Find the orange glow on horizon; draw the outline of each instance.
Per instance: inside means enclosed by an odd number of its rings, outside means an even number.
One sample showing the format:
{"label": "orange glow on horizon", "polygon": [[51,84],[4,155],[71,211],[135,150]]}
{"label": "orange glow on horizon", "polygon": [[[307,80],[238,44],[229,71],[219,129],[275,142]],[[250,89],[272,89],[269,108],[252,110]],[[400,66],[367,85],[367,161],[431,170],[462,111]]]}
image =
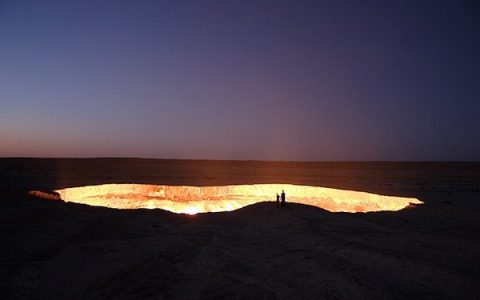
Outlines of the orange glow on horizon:
{"label": "orange glow on horizon", "polygon": [[105,184],[101,185],[69,188],[57,190],[62,200],[66,202],[70,202],[121,209],[153,209],[157,208],[167,210],[176,213],[183,213],[193,215],[199,213],[211,212],[232,211],[256,203],[266,201],[275,201],[276,194],[284,190],[287,197],[287,203],[291,202],[315,206],[331,212],[351,212],[398,211],[412,204],[424,204],[420,200],[413,198],[386,196],[363,192],[319,187],[285,184],[265,184],[245,185],[211,186],[204,187],[186,186],[149,185],[139,184]]}

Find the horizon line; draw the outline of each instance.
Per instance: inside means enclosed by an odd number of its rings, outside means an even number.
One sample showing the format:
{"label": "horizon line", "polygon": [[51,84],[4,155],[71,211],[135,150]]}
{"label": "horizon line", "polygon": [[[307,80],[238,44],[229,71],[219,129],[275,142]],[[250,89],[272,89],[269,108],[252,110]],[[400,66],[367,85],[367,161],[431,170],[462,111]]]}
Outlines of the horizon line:
{"label": "horizon line", "polygon": [[0,159],[73,159],[78,160],[85,159],[83,160],[94,159],[127,159],[150,160],[165,160],[188,161],[218,161],[247,162],[262,162],[295,163],[390,163],[394,162],[399,163],[480,163],[480,160],[279,160],[257,159],[222,159],[200,158],[167,158],[124,156],[98,156],[86,157],[54,156],[50,157],[28,156],[2,156]]}

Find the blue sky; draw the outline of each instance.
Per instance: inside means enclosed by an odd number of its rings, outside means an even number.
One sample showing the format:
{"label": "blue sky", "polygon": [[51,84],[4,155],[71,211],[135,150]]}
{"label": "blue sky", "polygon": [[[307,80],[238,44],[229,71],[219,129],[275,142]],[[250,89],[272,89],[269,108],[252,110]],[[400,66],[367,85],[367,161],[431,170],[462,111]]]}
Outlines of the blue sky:
{"label": "blue sky", "polygon": [[104,156],[124,156],[170,158],[299,160],[480,160],[480,152],[480,8],[474,1],[294,1],[7,1],[0,2],[0,156],[79,157]]}

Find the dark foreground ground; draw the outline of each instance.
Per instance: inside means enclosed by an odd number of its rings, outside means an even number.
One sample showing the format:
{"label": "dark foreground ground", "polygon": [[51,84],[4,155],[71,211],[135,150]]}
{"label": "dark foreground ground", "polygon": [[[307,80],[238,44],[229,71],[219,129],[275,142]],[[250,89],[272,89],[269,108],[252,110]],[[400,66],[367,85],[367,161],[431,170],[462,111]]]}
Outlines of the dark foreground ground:
{"label": "dark foreground ground", "polygon": [[[43,159],[0,159],[0,299],[223,299],[435,299],[480,299],[480,164],[452,163],[283,163],[184,161],[123,159],[56,160]],[[314,207],[291,204],[285,209],[276,209],[272,203],[260,203],[233,212],[187,216],[156,210],[117,210],[42,200],[26,196],[29,190],[45,190],[101,183],[136,183],[194,185],[211,185],[261,183],[291,183],[359,190],[384,194],[416,197],[425,202],[423,206],[396,212],[358,214],[330,213]]]}

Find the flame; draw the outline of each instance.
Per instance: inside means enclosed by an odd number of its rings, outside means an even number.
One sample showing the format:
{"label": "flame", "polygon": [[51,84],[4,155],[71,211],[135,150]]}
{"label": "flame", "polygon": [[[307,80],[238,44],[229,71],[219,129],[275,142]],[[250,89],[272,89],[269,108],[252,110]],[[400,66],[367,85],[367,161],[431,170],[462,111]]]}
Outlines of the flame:
{"label": "flame", "polygon": [[201,210],[201,209],[197,207],[193,206],[189,206],[185,207],[182,211],[182,212],[187,214],[194,215],[202,211]]}
{"label": "flame", "polygon": [[131,184],[106,184],[62,189],[56,191],[63,201],[79,203],[95,206],[101,206],[122,209],[137,209],[142,208],[153,209],[158,208],[177,213],[183,213],[193,215],[199,213],[210,212],[231,211],[254,203],[266,201],[274,201],[276,194],[284,190],[287,197],[287,202],[291,202],[312,205],[333,212],[351,212],[396,211],[404,208],[412,204],[424,204],[420,200],[413,198],[386,196],[363,192],[319,187],[285,184],[267,184],[245,185],[213,186],[203,187]]}

